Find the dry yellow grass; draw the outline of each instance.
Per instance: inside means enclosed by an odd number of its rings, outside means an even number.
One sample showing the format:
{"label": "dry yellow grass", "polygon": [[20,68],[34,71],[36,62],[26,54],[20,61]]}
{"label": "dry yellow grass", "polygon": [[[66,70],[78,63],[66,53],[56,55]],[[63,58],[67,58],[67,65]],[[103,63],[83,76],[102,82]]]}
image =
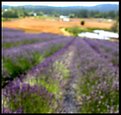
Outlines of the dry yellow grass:
{"label": "dry yellow grass", "polygon": [[[7,27],[11,28],[22,29],[26,32],[47,32],[59,34],[65,34],[63,35],[67,34],[66,35],[68,34],[66,33],[63,31],[62,32],[62,28],[77,26],[81,26],[80,23],[80,19],[71,19],[71,21],[69,22],[64,22],[58,19],[54,20],[55,19],[42,19],[28,18],[27,16],[27,18],[12,20],[14,21],[8,21],[2,22],[2,27]],[[113,23],[112,22],[108,23],[110,22],[101,22],[91,19],[92,20],[86,19],[85,20],[85,25],[82,27],[86,27],[93,28],[91,27],[102,28],[107,28],[107,29],[111,27]]]}

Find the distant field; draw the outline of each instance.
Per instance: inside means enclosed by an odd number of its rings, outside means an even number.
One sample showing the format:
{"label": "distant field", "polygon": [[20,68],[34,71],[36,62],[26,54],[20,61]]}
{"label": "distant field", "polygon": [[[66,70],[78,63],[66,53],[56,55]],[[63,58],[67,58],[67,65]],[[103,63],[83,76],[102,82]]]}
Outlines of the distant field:
{"label": "distant field", "polygon": [[[63,31],[62,32],[62,28],[77,26],[81,26],[80,23],[80,19],[71,19],[71,21],[69,22],[64,22],[56,18],[57,19],[48,18],[44,19],[42,18],[38,19],[40,18],[35,18],[29,17],[31,18],[26,17],[28,18],[17,19],[12,21],[8,21],[2,22],[2,27],[6,27],[20,29],[25,30],[27,32],[46,32],[59,34],[70,35],[68,34]],[[85,25],[82,27],[95,28],[104,28],[109,29],[113,24],[113,22],[100,21],[93,19],[84,19],[85,21]]]}

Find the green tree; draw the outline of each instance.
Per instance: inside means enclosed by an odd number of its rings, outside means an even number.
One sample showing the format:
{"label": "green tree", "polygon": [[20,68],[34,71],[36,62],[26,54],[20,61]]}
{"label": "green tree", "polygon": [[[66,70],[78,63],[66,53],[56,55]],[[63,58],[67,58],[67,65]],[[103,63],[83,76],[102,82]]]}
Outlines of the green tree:
{"label": "green tree", "polygon": [[16,10],[11,9],[7,11],[4,11],[3,13],[3,17],[6,18],[18,18],[18,14]]}
{"label": "green tree", "polygon": [[74,18],[75,16],[74,12],[73,14],[69,14],[69,18]]}
{"label": "green tree", "polygon": [[84,25],[85,23],[85,21],[83,19],[81,22],[81,25]]}
{"label": "green tree", "polygon": [[43,16],[45,14],[41,11],[39,12],[37,12],[38,17],[39,16]]}

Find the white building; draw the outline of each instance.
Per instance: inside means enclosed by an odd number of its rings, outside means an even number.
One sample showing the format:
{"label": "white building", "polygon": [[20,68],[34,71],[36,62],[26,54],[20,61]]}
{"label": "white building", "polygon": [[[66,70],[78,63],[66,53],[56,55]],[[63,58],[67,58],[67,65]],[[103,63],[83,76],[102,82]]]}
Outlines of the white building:
{"label": "white building", "polygon": [[37,16],[37,14],[35,13],[32,14],[35,16]]}
{"label": "white building", "polygon": [[71,20],[66,16],[61,15],[60,18],[62,20],[66,22],[69,22]]}
{"label": "white building", "polygon": [[5,12],[9,10],[7,9],[4,10]]}
{"label": "white building", "polygon": [[62,15],[61,14],[60,19],[63,19],[65,17]]}
{"label": "white building", "polygon": [[108,22],[112,22],[113,20],[112,19],[108,19]]}

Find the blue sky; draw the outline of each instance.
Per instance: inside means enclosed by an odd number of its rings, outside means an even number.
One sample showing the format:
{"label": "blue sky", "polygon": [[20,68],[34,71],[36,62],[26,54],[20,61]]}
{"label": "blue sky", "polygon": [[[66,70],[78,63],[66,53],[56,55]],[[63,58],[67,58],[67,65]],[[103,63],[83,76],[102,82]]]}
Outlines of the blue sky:
{"label": "blue sky", "polygon": [[119,6],[119,2],[117,1],[115,2],[2,2],[2,5],[10,5],[14,6],[25,5],[42,5],[55,6],[62,6],[60,7],[65,6],[93,6],[101,4],[118,4]]}

